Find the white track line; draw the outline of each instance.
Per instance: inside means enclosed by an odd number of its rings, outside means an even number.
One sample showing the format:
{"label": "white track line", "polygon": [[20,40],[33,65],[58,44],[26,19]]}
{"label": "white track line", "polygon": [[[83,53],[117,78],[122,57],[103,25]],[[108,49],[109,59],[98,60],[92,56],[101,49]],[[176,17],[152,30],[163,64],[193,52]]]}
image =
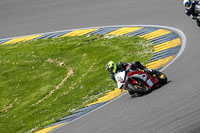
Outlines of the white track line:
{"label": "white track line", "polygon": [[[109,27],[125,27],[130,26],[139,27],[137,26],[142,27],[155,27],[171,30],[176,33],[181,37],[182,41],[181,49],[180,50],[176,57],[169,63],[163,68],[160,70],[162,71],[168,67],[170,65],[176,60],[178,59],[183,52],[186,46],[186,39],[185,35],[181,30],[174,28],[166,26],[154,25],[115,25],[111,26],[105,26],[97,27],[81,28],[82,29],[98,28]],[[83,117],[90,114],[91,113],[107,105],[112,102],[116,101],[117,100],[121,97],[128,93],[129,92],[127,92],[123,94],[114,99],[103,105],[98,107],[95,109],[75,119],[67,123],[62,125],[62,126],[56,128],[50,131],[49,132],[49,133],[54,131],[60,128],[61,128],[66,125]],[[73,29],[76,30],[80,30],[78,29]]]}

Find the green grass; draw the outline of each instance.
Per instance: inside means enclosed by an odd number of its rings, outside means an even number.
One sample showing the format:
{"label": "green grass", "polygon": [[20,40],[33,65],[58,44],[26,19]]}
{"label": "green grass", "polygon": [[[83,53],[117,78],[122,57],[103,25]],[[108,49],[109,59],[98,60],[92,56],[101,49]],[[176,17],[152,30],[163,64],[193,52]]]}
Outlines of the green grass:
{"label": "green grass", "polygon": [[87,36],[76,37],[71,37],[47,39],[31,41],[23,43],[19,43],[0,46],[0,132],[5,133],[18,133],[35,131],[54,122],[55,122],[63,117],[71,114],[75,111],[96,100],[97,98],[114,89],[116,85],[110,78],[109,73],[105,70],[105,65],[109,60],[113,60],[117,62],[127,62],[140,61],[144,64],[148,63],[153,53],[153,46],[151,42],[138,37],[124,36],[118,36],[108,37],[97,35],[86,37]]}

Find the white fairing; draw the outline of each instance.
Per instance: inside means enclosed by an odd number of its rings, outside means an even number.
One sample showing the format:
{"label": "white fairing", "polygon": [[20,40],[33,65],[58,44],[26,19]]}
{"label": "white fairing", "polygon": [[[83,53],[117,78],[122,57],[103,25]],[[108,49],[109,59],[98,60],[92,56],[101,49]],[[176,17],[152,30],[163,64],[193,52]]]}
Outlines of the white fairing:
{"label": "white fairing", "polygon": [[195,11],[199,16],[200,14],[200,4],[196,4],[198,5],[195,5]]}
{"label": "white fairing", "polygon": [[115,78],[117,82],[117,85],[119,89],[122,89],[123,84],[124,86],[125,75],[125,71],[121,72],[117,72],[119,73],[115,74]]}

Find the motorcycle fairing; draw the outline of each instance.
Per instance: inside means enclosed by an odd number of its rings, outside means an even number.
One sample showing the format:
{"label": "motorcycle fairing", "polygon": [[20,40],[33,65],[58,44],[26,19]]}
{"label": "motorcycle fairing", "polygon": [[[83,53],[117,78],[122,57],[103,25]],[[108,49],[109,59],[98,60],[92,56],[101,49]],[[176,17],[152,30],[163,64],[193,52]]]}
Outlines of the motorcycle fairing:
{"label": "motorcycle fairing", "polygon": [[154,78],[148,75],[147,73],[139,71],[133,71],[129,73],[128,76],[134,79],[135,78],[143,80],[146,84],[147,84],[148,88],[152,88],[153,86],[159,82],[157,78]]}
{"label": "motorcycle fairing", "polygon": [[115,78],[117,82],[117,85],[119,89],[123,89],[122,88],[125,83],[124,83],[126,75],[125,71],[121,71],[123,72],[117,72],[119,73],[115,74]]}
{"label": "motorcycle fairing", "polygon": [[196,5],[195,6],[195,14],[196,12],[199,16],[200,14],[200,5],[198,4]]}

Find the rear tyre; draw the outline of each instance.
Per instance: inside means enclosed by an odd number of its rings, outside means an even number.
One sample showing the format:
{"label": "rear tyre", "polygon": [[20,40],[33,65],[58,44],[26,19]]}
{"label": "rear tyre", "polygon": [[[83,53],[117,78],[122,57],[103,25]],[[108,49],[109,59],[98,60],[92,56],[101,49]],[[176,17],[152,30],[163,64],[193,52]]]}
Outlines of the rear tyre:
{"label": "rear tyre", "polygon": [[157,74],[158,81],[159,79],[159,84],[161,84],[162,85],[167,83],[167,77],[164,73],[160,72]]}

